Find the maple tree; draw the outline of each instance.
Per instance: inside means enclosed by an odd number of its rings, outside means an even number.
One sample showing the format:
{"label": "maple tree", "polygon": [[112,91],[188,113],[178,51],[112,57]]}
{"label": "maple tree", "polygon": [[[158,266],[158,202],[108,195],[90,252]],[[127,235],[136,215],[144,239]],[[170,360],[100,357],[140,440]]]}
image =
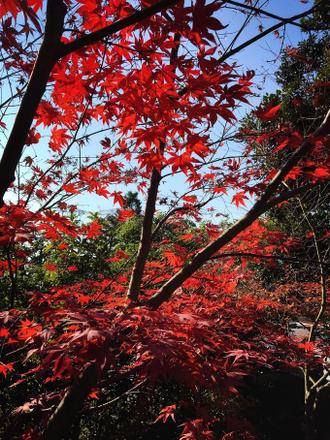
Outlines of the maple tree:
{"label": "maple tree", "polygon": [[[15,377],[14,387],[24,386],[33,378],[40,381],[40,391],[13,412],[3,438],[60,439],[67,435],[76,418],[135,392],[140,387],[154,388],[167,379],[194,393],[194,402],[203,403],[196,390],[206,390],[223,410],[228,395],[236,394],[245,376],[259,369],[280,365],[286,368],[322,368],[330,349],[325,341],[296,342],[283,332],[283,322],[274,318],[281,308],[279,301],[262,291],[254,293],[238,288],[254,276],[253,264],[284,262],[295,241],[281,231],[269,229],[263,213],[324,184],[328,180],[330,113],[323,112],[321,124],[306,136],[295,129],[284,131],[281,125],[262,139],[279,136],[278,152],[289,146],[290,150],[277,169],[272,168],[266,174],[252,164],[250,144],[236,157],[225,152],[226,141],[241,139],[242,133],[234,132],[237,108],[251,97],[254,71],[240,72],[231,57],[262,38],[289,23],[301,27],[299,19],[318,12],[319,4],[287,19],[247,2],[198,0],[189,5],[177,0],[143,1],[135,3],[121,1],[5,0],[0,4],[4,80],[9,82],[3,93],[1,131],[10,130],[0,163],[0,243],[5,255],[0,270],[10,278],[10,310],[1,313],[0,337],[3,345],[0,373],[5,379]],[[110,274],[83,277],[33,290],[28,307],[14,308],[17,303],[17,277],[31,265],[32,245],[38,235],[63,254],[62,260],[42,260],[47,273],[76,272],[78,268],[74,261],[65,260],[70,248],[75,252],[75,240],[90,244],[104,233],[106,225],[97,218],[83,225],[68,215],[76,210],[69,199],[84,191],[106,197],[119,207],[115,223],[142,224],[139,242],[131,247],[110,247],[104,263],[113,264]],[[229,427],[225,420],[199,409],[197,404],[191,414],[182,420],[180,439],[253,438],[250,427]],[[252,17],[273,19],[276,23],[236,46],[237,34],[226,49],[218,40],[218,33],[227,31],[220,14],[227,6]],[[244,216],[235,223],[196,225],[208,204],[227,195],[238,208],[251,203]],[[164,179],[184,174],[186,189],[168,204],[160,194]],[[154,418],[159,423],[175,422],[188,403],[168,401]],[[142,217],[137,204],[129,204],[117,185],[133,185],[147,196]],[[123,381],[127,388],[108,402],[88,405],[106,385],[114,388]],[[256,108],[255,114],[262,122],[273,122],[281,113],[281,102]],[[38,159],[46,137],[49,156],[41,163]],[[80,154],[91,141],[98,145],[87,158]],[[79,167],[69,154],[75,146],[79,147]],[[169,204],[166,213],[157,214],[157,205]],[[9,112],[19,104],[14,123]],[[315,428],[306,431],[306,439],[313,439]],[[30,146],[39,151],[34,158]],[[25,180],[20,174],[24,165]],[[14,183],[16,171],[20,179]]]}

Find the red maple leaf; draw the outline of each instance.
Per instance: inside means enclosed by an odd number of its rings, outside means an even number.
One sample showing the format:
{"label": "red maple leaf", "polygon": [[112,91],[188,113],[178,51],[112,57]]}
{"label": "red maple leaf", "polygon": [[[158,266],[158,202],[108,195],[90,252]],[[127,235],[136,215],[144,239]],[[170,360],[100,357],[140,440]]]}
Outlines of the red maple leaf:
{"label": "red maple leaf", "polygon": [[110,194],[114,197],[114,203],[118,203],[122,209],[123,206],[124,208],[125,202],[125,201],[123,197],[121,192],[118,192],[116,191]]}
{"label": "red maple leaf", "polygon": [[218,31],[225,28],[220,21],[216,18],[212,16],[214,12],[219,9],[218,2],[214,1],[206,5],[206,0],[197,0],[193,9],[193,32],[200,33],[204,37],[211,41],[215,40],[213,36],[208,30]]}
{"label": "red maple leaf", "polygon": [[169,405],[165,407],[162,408],[160,412],[158,417],[155,419],[154,423],[158,423],[156,422],[161,421],[165,424],[170,417],[175,423],[175,418],[174,414],[176,409],[176,405],[175,404],[173,405]]}
{"label": "red maple leaf", "polygon": [[245,200],[247,200],[247,197],[243,191],[235,194],[232,198],[232,203],[234,203],[237,207],[241,206],[239,205],[246,206],[245,204]]}
{"label": "red maple leaf", "polygon": [[128,220],[130,218],[134,217],[135,213],[135,211],[131,209],[120,209],[118,213],[118,220],[123,222],[124,221]]}
{"label": "red maple leaf", "polygon": [[278,114],[278,113],[282,106],[282,103],[279,104],[274,106],[272,106],[272,104],[270,104],[264,109],[259,109],[255,111],[255,114],[260,120],[265,121],[269,121],[275,118]]}
{"label": "red maple leaf", "polygon": [[15,19],[18,13],[21,9],[21,7],[18,0],[1,0],[0,5],[0,18],[3,16],[7,14],[11,14]]}
{"label": "red maple leaf", "polygon": [[90,239],[94,238],[100,235],[102,231],[102,226],[97,219],[95,220],[94,220],[89,224],[87,225],[86,230],[86,236],[89,240]]}
{"label": "red maple leaf", "polygon": [[62,148],[66,146],[71,138],[72,137],[67,134],[67,129],[54,127],[52,130],[51,135],[51,139],[49,145],[51,149],[55,152],[61,152]]}
{"label": "red maple leaf", "polygon": [[5,337],[5,338],[9,336],[9,332],[7,328],[3,327],[1,327],[0,330],[0,337]]}
{"label": "red maple leaf", "polygon": [[11,363],[5,364],[0,362],[0,374],[2,374],[6,377],[8,372],[13,371],[14,369],[13,363]]}
{"label": "red maple leaf", "polygon": [[58,269],[57,265],[53,263],[45,263],[44,266],[45,269],[52,272],[56,272]]}

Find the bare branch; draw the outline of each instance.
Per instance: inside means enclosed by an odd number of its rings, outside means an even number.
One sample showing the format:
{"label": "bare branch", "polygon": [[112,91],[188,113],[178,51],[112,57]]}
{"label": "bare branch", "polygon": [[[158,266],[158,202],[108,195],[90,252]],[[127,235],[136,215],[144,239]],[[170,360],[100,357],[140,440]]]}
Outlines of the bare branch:
{"label": "bare branch", "polygon": [[147,379],[142,380],[142,381],[135,385],[131,388],[113,399],[104,403],[88,409],[82,412],[87,413],[88,413],[92,412],[96,410],[98,411],[108,407],[115,403],[124,397],[125,397],[133,393],[137,390],[143,385],[147,382]]}
{"label": "bare branch", "polygon": [[318,264],[318,260],[310,259],[304,259],[284,256],[282,255],[264,255],[256,253],[246,252],[230,252],[228,253],[224,253],[217,255],[211,257],[210,260],[215,260],[223,258],[230,258],[234,257],[241,258],[264,259],[269,260],[267,259],[274,260],[279,260],[291,262],[304,263],[313,263]]}
{"label": "bare branch", "polygon": [[[269,12],[261,8],[250,5],[245,3],[245,4],[232,0],[225,0],[224,5],[228,4],[247,10],[254,12],[257,14],[263,15],[267,17],[282,21],[285,21],[290,24],[303,29],[307,28],[303,24],[295,22],[294,19],[292,22],[290,18],[288,18],[282,17],[275,14]],[[286,21],[289,20],[291,21]]]}
{"label": "bare branch", "polygon": [[292,22],[301,18],[305,17],[315,11],[315,7],[313,7],[303,13],[288,18],[284,18],[283,20],[260,33],[233,49],[224,54],[220,57],[219,62],[222,62],[254,43],[259,40],[278,29],[284,25]]}
{"label": "bare branch", "polygon": [[163,225],[165,224],[168,219],[178,212],[186,211],[190,212],[188,211],[192,209],[199,209],[203,207],[212,200],[214,199],[213,195],[212,197],[201,203],[193,205],[193,207],[188,207],[184,206],[178,207],[172,209],[168,212],[165,215],[157,224],[152,234],[152,238],[154,239],[154,238]]}

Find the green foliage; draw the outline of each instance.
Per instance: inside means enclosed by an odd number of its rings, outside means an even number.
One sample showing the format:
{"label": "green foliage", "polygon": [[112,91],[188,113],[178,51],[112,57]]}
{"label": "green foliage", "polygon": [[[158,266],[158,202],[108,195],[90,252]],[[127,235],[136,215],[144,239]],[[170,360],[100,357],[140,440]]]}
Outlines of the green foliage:
{"label": "green foliage", "polygon": [[125,196],[124,199],[125,202],[124,207],[127,209],[131,209],[135,211],[136,215],[141,215],[142,211],[142,206],[141,202],[138,197],[138,193],[136,192],[128,191]]}

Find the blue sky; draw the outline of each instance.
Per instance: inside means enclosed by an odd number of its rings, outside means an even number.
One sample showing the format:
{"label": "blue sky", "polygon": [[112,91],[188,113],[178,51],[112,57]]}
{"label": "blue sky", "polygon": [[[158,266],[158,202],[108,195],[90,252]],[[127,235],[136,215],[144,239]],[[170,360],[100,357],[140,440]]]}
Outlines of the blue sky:
{"label": "blue sky", "polygon": [[[256,105],[265,93],[275,91],[277,87],[273,74],[280,61],[281,48],[290,45],[294,45],[300,40],[302,35],[299,28],[291,25],[287,25],[285,32],[284,40],[277,38],[273,33],[242,51],[233,58],[244,70],[256,70],[254,93],[257,95],[251,99],[251,104]],[[307,5],[294,0],[284,1],[285,0],[270,1],[266,9],[278,15],[291,16],[298,14],[306,10]],[[86,194],[76,198],[81,208],[89,210],[91,206],[98,211],[105,212],[112,209],[109,205],[109,201],[101,197]],[[220,201],[218,200],[208,205],[218,209],[221,202],[221,211],[228,214],[232,217],[237,217],[242,214],[245,208],[238,209],[230,203],[231,193],[228,197],[223,197]],[[166,179],[161,188],[162,193],[166,195],[171,193],[172,190],[177,190],[185,188],[185,177],[182,175]],[[225,24],[229,24],[229,29],[233,32],[240,27],[242,20],[240,15],[229,11],[225,11],[217,17]],[[239,45],[255,35],[258,32],[255,26],[250,26],[245,30],[235,44]],[[243,118],[246,112],[252,110],[250,106],[243,105],[237,112],[238,120]],[[266,28],[273,25],[276,21],[272,19],[263,19],[263,26]],[[227,28],[224,32],[224,45],[231,41],[232,36],[227,36]],[[232,143],[229,147],[233,153],[239,152],[238,147]],[[126,187],[118,186],[119,190],[125,191]],[[126,189],[128,190],[135,190],[134,185]],[[280,29],[280,34],[282,37],[284,30]]]}
{"label": "blue sky", "polygon": [[[283,47],[296,44],[302,37],[299,28],[288,24],[284,32],[283,28],[279,29],[281,38],[277,38],[273,33],[238,53],[230,62],[236,61],[238,70],[252,70],[256,71],[254,92],[256,96],[250,100],[253,105],[257,104],[260,99],[265,93],[274,91],[277,87],[273,74],[280,60],[279,56]],[[272,0],[263,2],[267,11],[286,17],[298,14],[308,9],[311,5],[302,3],[298,0]],[[114,209],[112,201],[96,195],[83,194],[72,199],[82,211],[99,211],[103,213],[108,212]],[[226,47],[242,25],[242,14],[227,10],[222,10],[217,17],[224,24],[229,26],[220,35],[221,43]],[[185,179],[183,175],[165,179],[160,189],[164,195],[169,195],[172,190],[178,190],[186,188]],[[232,217],[236,217],[242,214],[242,209],[238,210],[230,203],[230,197],[223,197],[220,206],[219,201],[213,202],[213,206]],[[258,25],[254,19],[235,42],[236,47],[258,33]],[[95,136],[88,147],[84,148],[83,155],[88,156],[95,155],[95,147],[104,136]],[[34,148],[41,161],[45,158],[46,146],[41,143]],[[239,121],[252,108],[243,104],[236,114]],[[269,18],[263,18],[262,23],[264,30],[277,22]],[[119,185],[112,190],[122,191],[135,190],[135,186],[124,187]],[[238,147],[234,144],[229,144],[230,154],[238,152]],[[71,154],[78,156],[78,149]],[[33,155],[33,151],[26,151],[26,154]]]}
{"label": "blue sky", "polygon": [[[275,91],[277,87],[273,73],[278,65],[280,60],[281,48],[290,45],[294,46],[301,39],[302,35],[299,28],[291,25],[286,26],[284,40],[276,38],[273,33],[242,51],[233,58],[244,70],[255,70],[256,72],[254,92],[256,96],[250,100],[252,105],[256,105],[265,93]],[[308,5],[300,3],[298,0],[276,0],[268,2],[267,10],[276,14],[288,17],[298,14],[308,9]],[[111,202],[103,198],[96,195],[84,194],[75,199],[82,210],[88,210],[93,209],[103,212],[107,212],[112,209]],[[235,218],[240,216],[244,212],[244,208],[237,209],[234,205],[230,203],[232,194],[230,193],[228,197],[222,197],[221,200],[216,200],[209,205],[222,212],[228,214],[230,218]],[[162,193],[166,195],[170,195],[172,190],[182,190],[186,187],[184,175],[180,175],[166,179],[161,186]],[[218,17],[223,24],[229,24],[228,28],[233,32],[241,27],[242,19],[239,14],[228,11],[223,11]],[[255,35],[258,31],[255,26],[250,26],[245,30],[235,44],[239,45]],[[238,121],[253,107],[244,105],[237,111]],[[263,19],[264,28],[271,26],[277,22],[272,19]],[[227,36],[227,28],[224,32],[224,44],[228,44],[231,40],[232,36]],[[127,188],[118,185],[117,189],[125,192],[125,190],[135,190],[134,185]],[[229,147],[232,153],[239,152],[238,146],[231,144]],[[282,37],[283,28],[279,30]]]}

